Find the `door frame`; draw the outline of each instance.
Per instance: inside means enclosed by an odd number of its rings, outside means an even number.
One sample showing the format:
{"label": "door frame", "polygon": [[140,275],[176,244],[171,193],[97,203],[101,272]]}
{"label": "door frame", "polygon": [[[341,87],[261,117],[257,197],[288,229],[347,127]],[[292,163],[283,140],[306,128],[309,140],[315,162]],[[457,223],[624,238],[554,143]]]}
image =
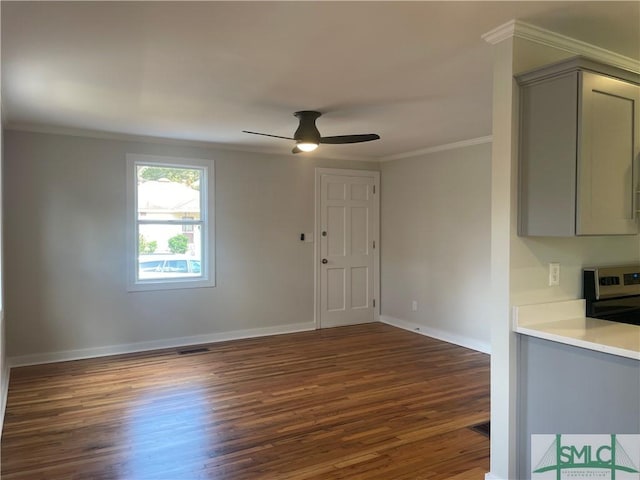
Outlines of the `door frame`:
{"label": "door frame", "polygon": [[317,168],[315,170],[315,188],[314,251],[314,321],[316,330],[322,328],[320,304],[321,294],[321,271],[320,267],[321,257],[321,251],[320,247],[321,237],[321,175],[333,175],[353,177],[369,177],[374,179],[375,190],[373,212],[373,240],[376,245],[373,256],[373,276],[374,280],[373,293],[376,305],[373,311],[373,322],[378,322],[380,314],[380,194],[380,171],[330,168]]}

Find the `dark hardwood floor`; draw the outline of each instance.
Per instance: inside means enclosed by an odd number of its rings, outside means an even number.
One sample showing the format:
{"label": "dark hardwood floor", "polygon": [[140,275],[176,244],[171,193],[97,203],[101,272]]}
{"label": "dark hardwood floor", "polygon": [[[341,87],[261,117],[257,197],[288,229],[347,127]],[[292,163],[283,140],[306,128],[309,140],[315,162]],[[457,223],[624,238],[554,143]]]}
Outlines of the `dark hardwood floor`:
{"label": "dark hardwood floor", "polygon": [[489,419],[489,356],[378,323],[206,345],[208,352],[179,355],[175,349],[12,369],[1,450],[1,479],[112,479],[131,480],[252,479],[279,480],[296,479],[465,480],[482,479],[489,468],[489,438],[468,428]]}

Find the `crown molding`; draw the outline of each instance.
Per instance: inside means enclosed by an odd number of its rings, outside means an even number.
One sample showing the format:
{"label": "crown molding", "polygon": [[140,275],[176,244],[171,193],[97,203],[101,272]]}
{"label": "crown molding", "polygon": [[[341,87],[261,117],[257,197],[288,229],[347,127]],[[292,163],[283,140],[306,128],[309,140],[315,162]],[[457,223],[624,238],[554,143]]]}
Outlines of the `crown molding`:
{"label": "crown molding", "polygon": [[[81,129],[70,127],[61,127],[45,125],[20,123],[8,123],[3,126],[4,130],[45,134],[59,135],[85,138],[167,145],[210,149],[222,151],[280,156],[289,155],[290,149],[284,152],[280,149],[272,148],[264,148],[253,146],[245,146],[204,141],[142,135]],[[316,154],[302,153],[298,154],[298,158],[313,158],[319,160],[338,160],[377,163],[377,158],[348,155],[331,155],[314,153]]]}
{"label": "crown molding", "polygon": [[481,39],[485,40],[488,43],[494,45],[503,41],[507,39],[515,36],[515,28],[518,21],[514,20],[511,20],[497,27],[482,35],[481,34]]}
{"label": "crown molding", "polygon": [[519,20],[511,20],[497,27],[481,36],[481,38],[490,44],[494,45],[510,38],[515,37],[528,40],[532,42],[566,51],[573,54],[582,56],[637,73],[640,73],[640,61],[582,41],[535,26]]}
{"label": "crown molding", "polygon": [[[268,155],[283,155],[282,151],[264,148],[239,146],[203,141],[139,135],[72,128],[30,124],[10,123],[3,128],[8,131],[14,131],[71,136],[96,139],[135,142],[213,149],[223,151],[253,153]],[[493,136],[486,136],[452,143],[429,147],[423,149],[380,157],[363,157],[351,155],[319,155],[301,153],[297,155],[301,158],[311,158],[327,160],[339,160],[376,163],[396,160],[453,149],[466,147],[491,142]]]}
{"label": "crown molding", "polygon": [[382,157],[378,160],[381,162],[386,162],[409,158],[443,151],[450,150],[483,144],[492,142],[492,136],[485,136],[476,138],[430,147],[418,150]]}

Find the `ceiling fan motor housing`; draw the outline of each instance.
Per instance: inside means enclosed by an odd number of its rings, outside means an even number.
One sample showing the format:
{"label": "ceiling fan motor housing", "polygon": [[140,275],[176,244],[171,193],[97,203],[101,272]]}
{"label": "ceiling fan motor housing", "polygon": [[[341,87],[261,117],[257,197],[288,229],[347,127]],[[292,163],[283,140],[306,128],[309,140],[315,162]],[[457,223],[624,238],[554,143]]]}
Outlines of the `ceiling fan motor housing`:
{"label": "ceiling fan motor housing", "polygon": [[299,119],[299,125],[293,136],[297,143],[312,143],[319,144],[321,137],[320,133],[315,124],[317,118],[321,116],[321,113],[316,111],[299,111],[294,113],[294,116]]}

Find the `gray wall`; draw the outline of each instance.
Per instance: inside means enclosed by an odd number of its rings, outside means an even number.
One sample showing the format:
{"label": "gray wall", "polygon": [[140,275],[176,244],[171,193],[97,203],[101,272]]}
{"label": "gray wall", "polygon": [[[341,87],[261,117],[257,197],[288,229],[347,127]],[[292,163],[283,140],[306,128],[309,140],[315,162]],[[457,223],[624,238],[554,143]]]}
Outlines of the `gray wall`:
{"label": "gray wall", "polygon": [[[488,294],[490,287],[490,207],[491,143],[442,151],[411,158],[383,163],[381,169],[381,263],[382,319],[390,319],[458,343],[488,351],[490,340]],[[412,311],[412,300],[418,301],[418,311]]]}
{"label": "gray wall", "polygon": [[[244,153],[166,143],[124,141],[13,131],[6,131],[4,184],[6,276],[6,313],[9,356],[27,356],[34,361],[65,357],[51,354],[72,351],[74,356],[83,356],[83,348],[110,353],[109,346],[161,341],[203,335],[260,329],[273,332],[300,326],[313,328],[313,244],[299,242],[299,233],[314,231],[314,167],[377,169],[379,164],[318,159],[291,155],[279,156]],[[125,223],[126,216],[125,153],[138,153],[215,159],[216,179],[216,288],[146,292],[126,292]]]}
{"label": "gray wall", "polygon": [[525,336],[520,336],[519,394],[518,437],[519,479],[531,479],[531,434],[640,434],[640,361]]}

